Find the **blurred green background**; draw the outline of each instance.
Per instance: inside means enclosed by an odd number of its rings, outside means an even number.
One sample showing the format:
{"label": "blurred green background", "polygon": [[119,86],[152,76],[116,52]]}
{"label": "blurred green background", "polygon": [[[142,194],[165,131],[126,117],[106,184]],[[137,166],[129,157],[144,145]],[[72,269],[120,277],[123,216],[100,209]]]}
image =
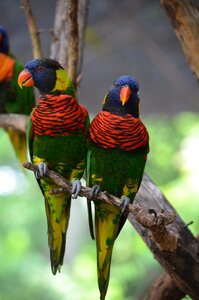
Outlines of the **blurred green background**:
{"label": "blurred green background", "polygon": [[[86,204],[85,199],[79,198],[73,201],[72,214],[67,241],[65,261],[60,274],[55,276],[51,274],[47,241],[45,213],[42,196],[38,188],[32,172],[23,171],[15,157],[12,147],[5,132],[1,128],[0,135],[1,153],[0,158],[0,259],[1,264],[0,271],[0,300],[33,300],[54,299],[67,300],[93,300],[99,298],[96,274],[95,243],[90,239],[87,224]],[[159,186],[186,223],[194,221],[189,229],[196,235],[199,230],[199,190],[198,186],[199,170],[198,150],[199,146],[199,114],[189,113],[181,113],[172,118],[153,116],[142,118],[148,129],[151,137],[150,141],[151,149],[148,159],[146,171]],[[107,296],[107,300],[122,300],[143,299],[149,286],[162,270],[140,237],[131,225],[127,222],[115,245],[112,266],[110,283]]]}
{"label": "blurred green background", "polygon": [[[198,156],[199,142],[199,118],[198,83],[192,75],[186,62],[183,52],[168,18],[159,1],[153,0],[99,0],[90,0],[83,69],[83,76],[79,89],[79,99],[93,116],[101,110],[101,102],[112,81],[119,75],[128,74],[135,76],[140,85],[142,119],[149,130],[151,151],[148,157],[146,171],[159,186],[186,223],[195,222],[189,227],[195,236],[199,231],[199,160]],[[32,173],[24,170],[20,167],[7,136],[4,131],[0,128],[0,291],[0,300],[99,300],[96,271],[95,244],[89,237],[85,199],[78,199],[73,201],[72,214],[67,239],[65,261],[60,274],[55,276],[51,274],[47,241],[47,230],[43,199]],[[107,300],[136,300],[143,299],[150,285],[162,270],[134,228],[127,222],[115,244]],[[23,64],[32,59],[32,48],[25,18],[21,6],[20,0],[0,0],[0,23],[9,31],[11,51]],[[50,56],[51,35],[49,30],[53,28],[56,0],[35,0],[31,3],[40,34],[44,56]],[[199,5],[199,0],[194,1]]]}

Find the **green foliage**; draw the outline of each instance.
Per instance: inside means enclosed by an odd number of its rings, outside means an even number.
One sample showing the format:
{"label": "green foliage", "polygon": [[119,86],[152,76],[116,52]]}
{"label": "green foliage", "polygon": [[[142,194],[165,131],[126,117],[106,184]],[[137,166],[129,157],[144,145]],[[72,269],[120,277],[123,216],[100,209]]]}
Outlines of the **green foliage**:
{"label": "green foliage", "polygon": [[[95,244],[89,237],[85,201],[81,199],[75,200],[79,205],[78,210],[73,206],[74,215],[69,230],[65,261],[60,274],[53,276],[50,269],[49,254],[47,243],[47,230],[43,199],[32,173],[22,171],[5,132],[1,129],[0,134],[1,153],[0,158],[0,202],[1,206],[0,215],[0,259],[1,263],[0,274],[0,300],[31,300],[35,299],[40,300],[46,299],[51,300],[80,300],[84,299],[88,300],[99,299],[97,280]],[[198,219],[199,209],[199,191],[197,181],[199,177],[199,161],[197,157],[199,145],[198,133],[199,129],[199,114],[183,113],[171,119],[156,116],[152,116],[144,120],[150,133],[150,138],[151,151],[148,157],[146,171],[159,186],[186,223],[193,220],[194,224],[189,227],[195,235],[199,230],[199,223]],[[117,240],[114,249],[110,282],[106,300],[129,300],[143,299],[148,287],[157,276],[161,269],[140,237],[128,222],[124,228]]]}
{"label": "green foliage", "polygon": [[147,162],[146,171],[161,189],[172,204],[187,224],[193,219],[194,223],[190,228],[194,234],[197,234],[199,230],[199,222],[197,217],[199,213],[199,207],[197,203],[199,196],[198,180],[199,176],[199,161],[198,157],[199,141],[198,133],[199,131],[199,118],[198,114],[190,113],[182,113],[173,118],[155,117],[145,120],[151,138],[150,143],[151,150]]}

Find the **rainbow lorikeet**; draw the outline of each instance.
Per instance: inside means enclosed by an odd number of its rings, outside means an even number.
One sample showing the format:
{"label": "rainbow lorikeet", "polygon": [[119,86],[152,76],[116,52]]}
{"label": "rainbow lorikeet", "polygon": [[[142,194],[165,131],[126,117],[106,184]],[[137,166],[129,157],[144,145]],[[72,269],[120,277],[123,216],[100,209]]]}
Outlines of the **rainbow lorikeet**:
{"label": "rainbow lorikeet", "polygon": [[53,170],[65,178],[72,181],[73,186],[72,191],[74,199],[77,195],[81,188],[80,180],[83,174],[85,166],[87,134],[89,125],[89,117],[86,109],[78,103],[75,95],[75,91],[72,83],[63,67],[57,61],[47,58],[33,60],[27,63],[18,78],[19,85],[23,87],[34,86],[38,88],[40,95],[37,105],[31,115],[28,132],[29,136],[29,150],[32,162],[39,166],[39,171],[36,175],[39,185],[44,196],[48,228],[48,239],[50,250],[51,267],[53,275],[60,270],[63,263],[65,248],[65,242],[70,214],[71,196],[67,193],[52,195],[49,191],[58,187],[55,183],[45,176],[47,167]]}
{"label": "rainbow lorikeet", "polygon": [[[1,25],[0,28],[0,113],[15,113],[29,115],[35,105],[35,100],[32,86],[23,92],[18,85],[17,80],[18,74],[23,70],[23,66],[9,53],[9,44],[7,32],[5,30]],[[6,130],[9,136],[12,143],[17,156],[18,156],[21,163],[26,162],[26,136],[25,134],[10,128]]]}
{"label": "rainbow lorikeet", "polygon": [[[138,94],[139,87],[137,81],[130,76],[120,76],[114,82],[104,99],[102,111],[92,120],[89,132],[89,149],[87,175],[87,184],[91,186],[91,198],[96,199],[100,190],[106,190],[111,194],[121,198],[121,210],[111,205],[98,200],[94,200],[95,212],[95,228],[97,256],[98,282],[101,300],[105,299],[106,294],[109,282],[111,260],[114,243],[127,218],[127,204],[132,203],[141,183],[147,157],[149,150],[149,135],[144,125],[139,118],[139,104],[140,100]],[[94,232],[90,223],[90,231]]]}

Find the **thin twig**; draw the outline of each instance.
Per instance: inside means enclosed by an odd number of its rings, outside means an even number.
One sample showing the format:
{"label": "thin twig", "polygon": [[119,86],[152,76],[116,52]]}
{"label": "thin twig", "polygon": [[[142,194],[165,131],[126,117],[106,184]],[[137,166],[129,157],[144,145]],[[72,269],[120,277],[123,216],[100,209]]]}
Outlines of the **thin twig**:
{"label": "thin twig", "polygon": [[[55,172],[51,170],[48,170],[46,176],[48,177],[55,183],[60,187],[65,189],[59,189],[51,192],[58,193],[67,192],[71,194],[72,185],[71,182],[65,179],[61,176],[59,175]],[[110,204],[114,205],[119,208],[121,204],[121,200],[118,198],[111,195],[106,192],[100,192],[97,198],[98,199],[106,202]],[[89,199],[91,199],[90,194],[91,188],[86,188],[82,187],[81,192],[80,190],[79,196],[86,197]],[[35,165],[29,162],[25,162],[24,165],[25,168],[30,170],[34,172],[38,171],[38,167]],[[133,212],[132,205],[129,205],[129,210]]]}
{"label": "thin twig", "polygon": [[[165,213],[161,212],[155,214],[155,217],[152,215],[150,209],[145,207],[141,207],[138,205],[128,204],[128,212],[134,213],[133,214],[140,223],[144,226],[151,229],[153,231],[157,230],[157,227],[161,227],[161,229],[171,223],[172,223],[175,217],[175,213],[173,212],[170,213],[166,212]],[[60,188],[51,191],[51,193],[57,194],[58,193],[62,193],[66,192],[71,194],[72,185],[71,182],[62,177],[52,170],[48,170],[46,176],[50,178],[53,182],[57,184]],[[105,191],[98,194],[97,199],[103,201],[116,207],[120,209],[122,204],[121,199],[112,195]],[[81,192],[80,190],[79,196],[89,198],[87,199],[93,200],[90,195],[91,188],[87,187],[82,187]],[[36,172],[38,171],[38,167],[30,162],[25,162],[24,165],[25,168],[30,170]]]}
{"label": "thin twig", "polygon": [[31,7],[30,1],[28,0],[21,0],[23,10],[26,17],[30,35],[32,43],[33,51],[33,56],[34,58],[38,58],[42,57],[41,43],[40,42],[39,32],[37,28],[33,13]]}
{"label": "thin twig", "polygon": [[69,6],[68,21],[69,28],[68,55],[68,73],[76,89],[77,67],[78,69],[78,0],[70,0],[69,2]]}

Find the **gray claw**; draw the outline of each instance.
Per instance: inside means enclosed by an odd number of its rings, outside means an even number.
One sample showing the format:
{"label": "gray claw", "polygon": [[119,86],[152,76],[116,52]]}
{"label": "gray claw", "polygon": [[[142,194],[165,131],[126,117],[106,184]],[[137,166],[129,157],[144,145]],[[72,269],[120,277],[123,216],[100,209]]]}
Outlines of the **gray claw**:
{"label": "gray claw", "polygon": [[122,196],[121,198],[121,202],[120,206],[122,214],[125,216],[129,215],[128,214],[128,206],[130,203],[130,198],[129,198],[126,196]]}
{"label": "gray claw", "polygon": [[42,179],[46,176],[48,169],[47,163],[46,165],[44,162],[40,162],[38,165],[38,169],[39,169],[36,173],[35,171],[35,175],[37,179]]}
{"label": "gray claw", "polygon": [[99,194],[101,190],[99,186],[98,185],[94,185],[91,189],[90,194],[91,199],[94,198],[96,198],[98,194]]}
{"label": "gray claw", "polygon": [[72,198],[75,199],[78,197],[79,193],[81,190],[81,184],[80,180],[76,179],[75,178],[72,182],[72,188],[71,192],[72,194]]}

